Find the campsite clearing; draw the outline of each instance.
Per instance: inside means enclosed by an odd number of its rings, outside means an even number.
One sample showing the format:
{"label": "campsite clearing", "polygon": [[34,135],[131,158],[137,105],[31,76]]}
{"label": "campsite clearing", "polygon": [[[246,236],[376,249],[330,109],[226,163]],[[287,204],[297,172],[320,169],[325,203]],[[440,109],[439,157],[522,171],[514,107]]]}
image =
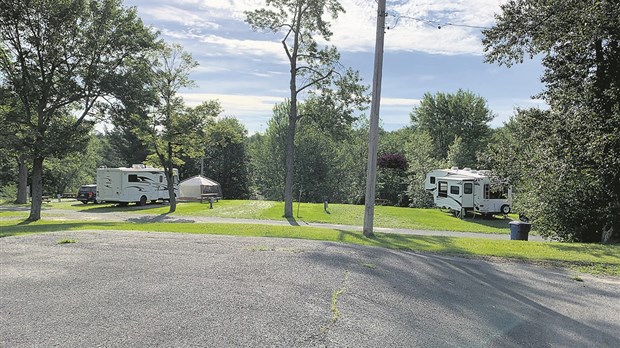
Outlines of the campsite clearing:
{"label": "campsite clearing", "polygon": [[[436,209],[425,209],[384,206],[375,206],[375,227],[412,229],[505,234],[509,234],[509,223],[513,217],[506,219],[502,217],[484,218],[479,216],[462,219],[455,218],[449,213]],[[287,220],[282,216],[283,210],[283,202],[242,200],[221,200],[211,209],[206,205],[195,202],[178,203],[174,216],[207,216],[233,218],[276,220],[282,221]],[[306,222],[361,226],[363,223],[364,205],[329,204],[327,211],[323,210],[325,205],[317,203],[303,203],[294,207],[295,221]],[[158,204],[150,204],[144,207],[133,206],[125,207],[119,207],[109,204],[87,206],[72,201],[52,202],[44,205],[43,216],[46,209],[61,209],[94,212],[117,212],[121,214],[166,214],[169,206]],[[0,211],[0,218],[6,212]],[[25,211],[24,217],[28,215]]]}

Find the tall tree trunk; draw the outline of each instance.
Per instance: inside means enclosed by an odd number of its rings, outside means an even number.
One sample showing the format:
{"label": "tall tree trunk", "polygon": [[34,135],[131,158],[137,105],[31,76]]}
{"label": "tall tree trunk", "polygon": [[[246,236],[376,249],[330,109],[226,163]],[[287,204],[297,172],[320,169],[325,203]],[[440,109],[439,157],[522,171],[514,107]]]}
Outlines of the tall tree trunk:
{"label": "tall tree trunk", "polygon": [[41,219],[42,195],[42,177],[43,165],[44,157],[36,156],[33,160],[32,187],[32,198],[31,209],[30,214],[28,218],[29,221],[37,221]]}
{"label": "tall tree trunk", "polygon": [[174,213],[176,210],[176,197],[174,189],[174,174],[172,160],[173,153],[172,148],[172,144],[168,141],[167,152],[169,165],[165,166],[165,170],[168,182],[169,201],[170,205],[169,209],[169,213]]}
{"label": "tall tree trunk", "polygon": [[28,178],[28,170],[26,162],[26,156],[20,155],[18,159],[18,184],[17,195],[15,203],[18,204],[27,204],[28,194],[27,180]]}
{"label": "tall tree trunk", "polygon": [[285,187],[285,192],[284,196],[285,202],[285,207],[284,216],[287,218],[293,218],[293,189],[294,167],[294,141],[296,128],[297,110],[297,98],[296,91],[295,76],[292,74],[291,81],[291,96],[290,107],[289,122],[286,143],[286,164]]}
{"label": "tall tree trunk", "polygon": [[174,177],[172,173],[172,170],[170,170],[170,174],[168,174],[168,170],[166,170],[167,174],[168,185],[168,191],[170,199],[169,200],[170,205],[169,208],[169,213],[174,213],[176,210],[176,197],[174,187]]}

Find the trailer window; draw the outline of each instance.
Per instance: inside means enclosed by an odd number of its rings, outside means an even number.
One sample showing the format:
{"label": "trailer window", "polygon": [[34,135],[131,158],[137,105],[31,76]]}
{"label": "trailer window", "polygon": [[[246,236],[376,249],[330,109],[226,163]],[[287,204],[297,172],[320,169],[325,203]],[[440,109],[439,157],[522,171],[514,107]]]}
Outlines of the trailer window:
{"label": "trailer window", "polygon": [[431,184],[435,184],[436,180],[437,179],[433,176],[430,177],[430,182]]}
{"label": "trailer window", "polygon": [[460,188],[457,186],[450,186],[450,193],[456,195],[458,195],[460,192]]}
{"label": "trailer window", "polygon": [[129,174],[128,177],[128,181],[131,182],[138,182],[138,176],[135,174]]}
{"label": "trailer window", "polygon": [[485,184],[484,187],[484,198],[487,199],[507,199],[508,195],[508,187],[501,185],[503,186],[490,186],[489,184]]}
{"label": "trailer window", "polygon": [[439,181],[438,184],[438,196],[443,197],[447,197],[448,184],[444,181]]}
{"label": "trailer window", "polygon": [[473,190],[473,184],[471,183],[464,183],[464,194],[472,194]]}
{"label": "trailer window", "polygon": [[160,175],[159,178],[159,182],[162,183],[163,181],[163,176]]}

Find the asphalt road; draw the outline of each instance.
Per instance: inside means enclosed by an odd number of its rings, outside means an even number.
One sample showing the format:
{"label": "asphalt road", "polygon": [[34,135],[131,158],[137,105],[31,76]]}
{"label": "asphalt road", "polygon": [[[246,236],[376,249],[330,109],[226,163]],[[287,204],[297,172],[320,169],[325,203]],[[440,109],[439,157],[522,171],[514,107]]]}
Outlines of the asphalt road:
{"label": "asphalt road", "polygon": [[[96,231],[50,233],[0,238],[0,347],[118,347],[141,346],[184,347],[584,347],[620,347],[620,283],[619,279],[584,277],[583,282],[576,281],[570,272],[517,263],[500,263],[315,241],[160,233]],[[64,238],[76,239],[77,243],[57,244]]]}

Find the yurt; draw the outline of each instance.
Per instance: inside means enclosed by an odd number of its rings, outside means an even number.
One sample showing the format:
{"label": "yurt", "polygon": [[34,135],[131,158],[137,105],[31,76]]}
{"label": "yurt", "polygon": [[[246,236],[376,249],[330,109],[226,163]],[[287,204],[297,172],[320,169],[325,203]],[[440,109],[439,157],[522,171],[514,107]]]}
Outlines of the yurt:
{"label": "yurt", "polygon": [[211,179],[198,175],[180,182],[179,187],[180,195],[179,200],[200,200],[202,194],[211,194],[215,197],[222,198],[222,192],[221,187],[219,183]]}

